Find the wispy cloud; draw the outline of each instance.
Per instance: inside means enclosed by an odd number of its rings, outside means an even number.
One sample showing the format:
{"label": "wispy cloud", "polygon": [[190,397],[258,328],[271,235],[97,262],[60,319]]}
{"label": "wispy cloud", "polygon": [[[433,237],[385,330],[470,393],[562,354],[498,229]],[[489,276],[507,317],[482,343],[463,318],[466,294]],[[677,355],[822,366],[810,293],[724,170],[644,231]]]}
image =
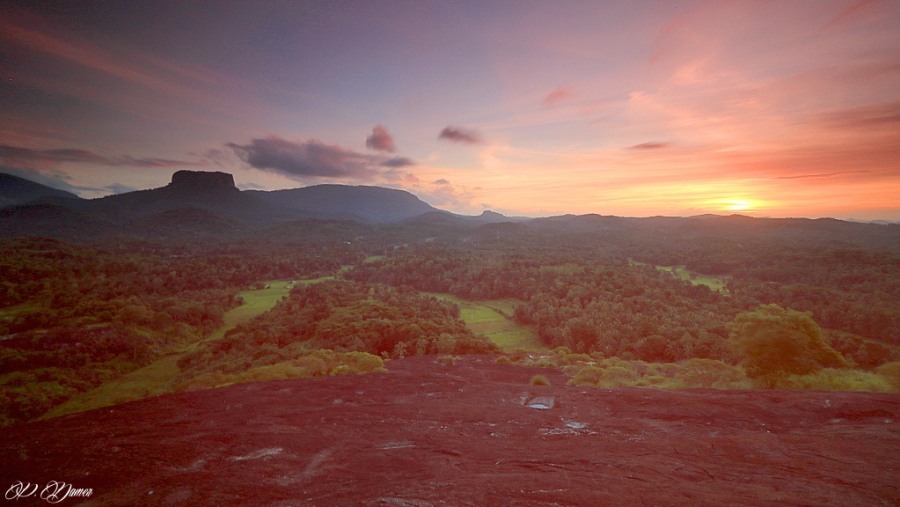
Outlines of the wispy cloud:
{"label": "wispy cloud", "polygon": [[565,87],[559,87],[554,90],[545,97],[542,103],[544,107],[550,107],[558,103],[566,100],[574,96],[574,92],[571,88]]}
{"label": "wispy cloud", "polygon": [[470,189],[465,186],[451,184],[447,179],[438,179],[430,185],[414,189],[415,193],[428,203],[439,208],[451,208],[463,213],[476,214],[481,212],[482,207],[475,204],[476,200],[476,194]]}
{"label": "wispy cloud", "polygon": [[838,176],[854,174],[861,174],[870,173],[870,171],[846,171],[842,172],[823,173],[815,174],[808,174],[785,176],[779,176],[775,178],[778,179],[789,180],[796,179],[807,179],[826,178],[830,178]]}
{"label": "wispy cloud", "polygon": [[834,16],[828,21],[828,26],[833,26],[848,22],[849,22],[862,16],[867,12],[871,12],[876,4],[882,3],[882,0],[858,0],[851,4]]}
{"label": "wispy cloud", "polygon": [[628,147],[628,149],[637,150],[657,150],[666,148],[670,147],[670,143],[652,141],[633,145]]}
{"label": "wispy cloud", "polygon": [[114,157],[104,156],[88,150],[67,148],[38,150],[8,145],[0,145],[0,160],[10,165],[46,162],[69,163],[80,163],[116,167],[203,167],[209,164],[205,161],[190,161],[159,158],[140,158],[129,155],[125,155]]}
{"label": "wispy cloud", "polygon": [[[62,27],[51,25],[40,15],[21,9],[9,9],[0,16],[0,39],[38,57],[31,58],[31,62],[47,62],[54,65],[60,62],[74,66],[75,71],[68,71],[66,80],[62,83],[54,79],[56,75],[46,65],[41,72],[38,65],[18,70],[17,81],[46,90],[112,106],[143,117],[160,117],[159,109],[182,121],[191,120],[201,124],[210,123],[209,113],[244,119],[259,112],[263,104],[247,101],[245,94],[248,85],[231,77],[197,65],[186,66],[116,43],[100,46]],[[111,78],[115,86],[97,84]]]}
{"label": "wispy cloud", "polygon": [[825,126],[858,129],[890,128],[897,131],[900,136],[900,102],[895,102],[833,111],[822,114],[819,118]]}
{"label": "wispy cloud", "polygon": [[466,144],[478,144],[482,142],[482,137],[476,130],[457,126],[447,126],[442,130],[438,136],[438,139],[442,139],[454,142]]}
{"label": "wispy cloud", "polygon": [[366,142],[366,147],[371,149],[393,153],[396,152],[396,147],[393,138],[384,125],[378,124],[373,129],[372,134],[367,137]]}
{"label": "wispy cloud", "polygon": [[387,167],[396,168],[416,165],[416,162],[406,157],[394,157],[381,162],[381,165]]}

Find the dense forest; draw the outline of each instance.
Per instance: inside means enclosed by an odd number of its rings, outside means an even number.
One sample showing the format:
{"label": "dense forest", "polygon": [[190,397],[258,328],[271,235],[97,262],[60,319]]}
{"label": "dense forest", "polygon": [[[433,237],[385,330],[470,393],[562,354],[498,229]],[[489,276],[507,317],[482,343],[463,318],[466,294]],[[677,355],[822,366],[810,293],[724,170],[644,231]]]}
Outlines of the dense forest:
{"label": "dense forest", "polygon": [[238,291],[262,280],[300,278],[334,271],[357,258],[354,253],[324,246],[320,251],[311,248],[299,255],[275,248],[257,253],[243,245],[192,250],[182,246],[129,243],[101,248],[78,246],[46,238],[24,238],[0,242],[0,276],[2,280],[0,328],[0,408],[4,423],[31,419],[76,394],[149,363],[169,349],[203,338],[221,325],[223,312],[241,303],[235,297]]}
{"label": "dense forest", "polygon": [[[459,319],[459,309],[453,304],[421,295],[416,290],[346,281],[325,281],[296,287],[270,311],[228,332],[223,339],[204,343],[178,362],[183,373],[181,383],[193,388],[208,387],[267,376],[304,377],[353,371],[371,371],[382,366],[382,359],[399,358],[409,355],[486,353],[497,352],[497,347],[485,338],[473,335]],[[327,361],[334,353],[350,361]]]}
{"label": "dense forest", "polygon": [[[197,389],[248,381],[379,371],[387,361],[411,355],[491,353],[506,361],[561,367],[575,383],[589,385],[654,385],[676,387],[860,389],[896,389],[900,376],[900,251],[879,229],[866,229],[863,239],[829,245],[829,231],[797,236],[789,233],[694,229],[662,235],[660,225],[624,234],[603,218],[577,217],[560,223],[461,225],[445,221],[382,225],[353,222],[302,220],[249,237],[128,239],[120,237],[78,242],[36,237],[0,240],[0,425],[30,420],[72,397],[180,350],[178,389]],[[503,355],[494,343],[470,330],[454,304],[425,293],[447,294],[470,301],[513,300],[506,317],[535,331],[544,349],[537,355],[514,352]],[[223,314],[243,304],[237,294],[275,280],[297,280],[291,293],[266,312],[212,340],[206,338],[223,325]]]}

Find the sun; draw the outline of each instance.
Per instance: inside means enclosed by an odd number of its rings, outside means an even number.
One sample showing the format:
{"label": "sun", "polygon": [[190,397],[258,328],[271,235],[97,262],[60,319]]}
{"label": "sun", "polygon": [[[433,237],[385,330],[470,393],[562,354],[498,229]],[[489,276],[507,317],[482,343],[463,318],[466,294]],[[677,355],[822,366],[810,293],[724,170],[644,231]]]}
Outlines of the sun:
{"label": "sun", "polygon": [[731,211],[747,211],[752,209],[755,207],[751,201],[743,199],[730,199],[725,209]]}

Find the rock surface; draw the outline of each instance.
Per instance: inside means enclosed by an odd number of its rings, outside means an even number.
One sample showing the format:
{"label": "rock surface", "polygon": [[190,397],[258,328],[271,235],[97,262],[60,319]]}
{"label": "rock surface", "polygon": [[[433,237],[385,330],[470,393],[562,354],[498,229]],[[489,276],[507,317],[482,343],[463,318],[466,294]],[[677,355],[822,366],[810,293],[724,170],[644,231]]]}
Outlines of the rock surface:
{"label": "rock surface", "polygon": [[[65,499],[61,505],[359,505],[388,506],[525,505],[900,505],[900,395],[821,392],[594,389],[565,386],[562,375],[497,363],[486,357],[466,357],[447,367],[436,363],[434,357],[421,357],[389,362],[389,373],[229,386],[211,391],[172,395],[6,429],[0,448],[4,489],[17,480],[42,485],[54,480],[93,490],[90,499]],[[554,386],[530,386],[527,381],[537,371],[548,376]],[[555,402],[547,410],[528,409],[528,402],[542,396]],[[47,505],[31,497],[15,505]]]}

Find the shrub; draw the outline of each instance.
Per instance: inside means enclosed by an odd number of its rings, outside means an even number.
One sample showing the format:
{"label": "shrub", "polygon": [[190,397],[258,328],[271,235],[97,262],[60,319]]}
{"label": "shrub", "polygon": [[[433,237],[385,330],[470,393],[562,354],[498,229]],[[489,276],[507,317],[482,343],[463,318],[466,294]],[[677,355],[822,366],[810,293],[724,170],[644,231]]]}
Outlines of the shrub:
{"label": "shrub", "polygon": [[876,372],[885,378],[892,386],[894,390],[900,391],[900,361],[894,361],[882,365],[875,369]]}
{"label": "shrub", "polygon": [[857,370],[843,370],[827,368],[814,373],[805,375],[791,375],[784,380],[785,387],[799,389],[825,390],[834,391],[859,391],[884,392],[894,390],[889,380],[885,377],[874,373]]}
{"label": "shrub", "polygon": [[729,365],[719,360],[695,358],[678,363],[678,371],[674,373],[674,378],[685,387],[692,388],[712,388],[716,389],[749,388],[750,384],[746,376],[740,367]]}
{"label": "shrub", "polygon": [[847,367],[848,363],[825,339],[821,329],[808,313],[802,313],[772,304],[760,306],[757,310],[740,313],[731,324],[731,341],[742,357],[747,375],[765,387],[775,387],[783,383],[787,375],[803,375],[813,373],[825,367]]}
{"label": "shrub", "polygon": [[544,375],[538,374],[531,377],[530,381],[530,385],[535,386],[550,386],[552,385],[549,379]]}

